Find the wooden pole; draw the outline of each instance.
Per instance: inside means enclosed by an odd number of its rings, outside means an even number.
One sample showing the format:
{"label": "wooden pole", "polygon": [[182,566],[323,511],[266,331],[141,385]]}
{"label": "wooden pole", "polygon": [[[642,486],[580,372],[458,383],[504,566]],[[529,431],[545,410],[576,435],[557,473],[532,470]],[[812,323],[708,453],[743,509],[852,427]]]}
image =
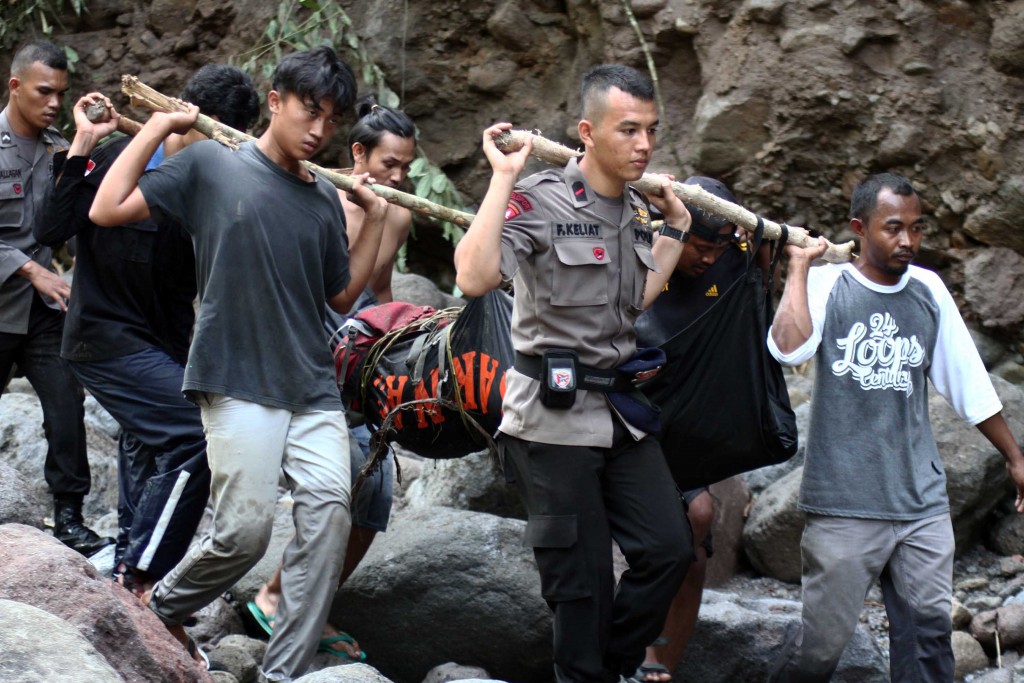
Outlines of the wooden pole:
{"label": "wooden pole", "polygon": [[[719,198],[697,186],[672,182],[672,190],[682,200],[693,204],[713,214],[724,217],[734,224],[751,232],[756,230],[758,219],[757,215],[742,207]],[[576,151],[531,132],[520,130],[509,130],[496,137],[496,145],[505,152],[520,150],[527,139],[532,138],[533,146],[531,155],[552,165],[563,166],[572,158],[582,156],[582,152]],[[829,242],[823,258],[826,262],[837,263],[851,261],[854,245],[853,241],[838,245]],[[646,194],[661,195],[660,179],[651,174],[644,174],[642,179],[629,183]],[[806,229],[787,225],[788,232],[787,243],[804,247],[815,242]],[[778,240],[783,232],[780,224],[763,218],[765,239]]]}
{"label": "wooden pole", "polygon": [[[449,222],[464,228],[470,225],[474,215],[434,203],[426,199],[379,184],[367,185],[367,187],[388,202],[439,220]],[[132,105],[140,105],[154,110],[168,112],[184,110],[181,104],[140,82],[136,76],[124,75],[122,79],[122,92],[131,98]],[[235,150],[243,142],[255,139],[254,138],[200,113],[193,127],[208,137]],[[350,191],[354,185],[353,178],[308,162],[303,162],[307,168],[328,180],[341,190]]]}

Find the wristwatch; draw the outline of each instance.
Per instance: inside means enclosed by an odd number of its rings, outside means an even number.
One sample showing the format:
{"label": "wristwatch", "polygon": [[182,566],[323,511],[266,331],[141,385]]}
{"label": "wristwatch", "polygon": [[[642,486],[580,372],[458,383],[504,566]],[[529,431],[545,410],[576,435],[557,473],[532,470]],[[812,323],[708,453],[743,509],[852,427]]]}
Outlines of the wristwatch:
{"label": "wristwatch", "polygon": [[683,231],[673,228],[666,222],[662,224],[659,230],[660,235],[674,239],[684,243],[688,241],[690,236],[688,231]]}

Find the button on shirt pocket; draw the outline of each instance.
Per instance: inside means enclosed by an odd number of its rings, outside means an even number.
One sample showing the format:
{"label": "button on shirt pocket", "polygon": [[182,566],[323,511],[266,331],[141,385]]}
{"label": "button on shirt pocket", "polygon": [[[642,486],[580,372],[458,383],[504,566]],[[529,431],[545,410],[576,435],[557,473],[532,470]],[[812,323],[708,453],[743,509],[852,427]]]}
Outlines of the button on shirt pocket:
{"label": "button on shirt pocket", "polygon": [[639,315],[643,310],[644,292],[649,271],[656,270],[656,265],[650,245],[639,241],[634,241],[633,246],[638,262],[636,271],[633,280],[633,289],[630,310],[630,314]]}
{"label": "button on shirt pocket", "polygon": [[607,251],[604,240],[599,238],[574,238],[553,241],[553,245],[556,258],[553,264],[551,302],[552,306],[582,306],[607,304],[609,300],[607,267],[611,259]]}

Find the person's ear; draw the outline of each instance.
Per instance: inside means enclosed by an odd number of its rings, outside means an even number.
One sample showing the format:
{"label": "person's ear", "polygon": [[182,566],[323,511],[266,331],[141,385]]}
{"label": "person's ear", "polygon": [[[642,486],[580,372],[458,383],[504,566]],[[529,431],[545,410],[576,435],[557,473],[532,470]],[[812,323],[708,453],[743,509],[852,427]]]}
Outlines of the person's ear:
{"label": "person's ear", "polygon": [[854,233],[859,237],[864,238],[866,230],[866,225],[858,218],[850,218],[850,226]]}
{"label": "person's ear", "polygon": [[351,148],[352,156],[354,163],[363,163],[366,159],[366,154],[365,145],[360,142],[354,142]]}
{"label": "person's ear", "polygon": [[15,76],[11,76],[8,83],[9,92],[13,95],[20,86],[20,79]]}
{"label": "person's ear", "polygon": [[591,146],[593,143],[593,124],[587,119],[579,120],[578,127],[578,132],[580,140],[587,146]]}
{"label": "person's ear", "polygon": [[281,95],[275,90],[270,90],[267,96],[267,102],[269,111],[273,114],[279,113],[281,102]]}

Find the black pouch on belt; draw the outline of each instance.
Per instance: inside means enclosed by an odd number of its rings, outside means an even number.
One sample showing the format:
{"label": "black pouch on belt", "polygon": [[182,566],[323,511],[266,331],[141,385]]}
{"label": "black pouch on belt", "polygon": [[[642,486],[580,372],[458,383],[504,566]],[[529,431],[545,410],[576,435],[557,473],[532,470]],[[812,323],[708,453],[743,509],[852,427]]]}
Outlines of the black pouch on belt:
{"label": "black pouch on belt", "polygon": [[577,367],[578,357],[575,351],[567,349],[548,349],[543,354],[541,361],[541,373],[540,380],[541,386],[540,399],[543,405],[552,409],[566,410],[572,407],[575,401],[577,388]]}

